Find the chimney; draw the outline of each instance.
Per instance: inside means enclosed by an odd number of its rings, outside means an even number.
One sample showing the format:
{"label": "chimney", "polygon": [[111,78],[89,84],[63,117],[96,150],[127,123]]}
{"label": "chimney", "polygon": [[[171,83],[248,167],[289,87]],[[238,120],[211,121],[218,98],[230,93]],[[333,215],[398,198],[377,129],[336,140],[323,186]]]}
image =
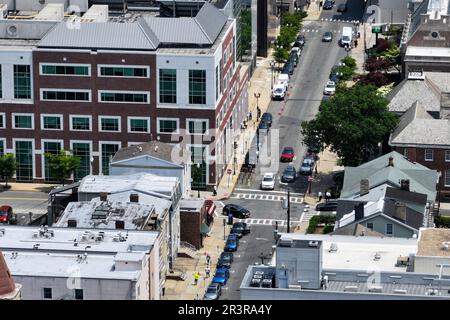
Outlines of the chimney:
{"label": "chimney", "polygon": [[101,192],[100,195],[100,201],[104,202],[108,201],[107,200],[108,193],[105,192]]}
{"label": "chimney", "polygon": [[130,202],[138,203],[139,201],[139,195],[136,193],[131,193],[130,196]]}
{"label": "chimney", "polygon": [[410,191],[410,180],[408,179],[402,179],[400,183],[400,189],[406,191]]}
{"label": "chimney", "polygon": [[2,253],[0,251],[0,300],[6,299],[10,300],[11,299],[15,299],[15,296],[17,296],[16,287],[15,283],[11,275],[5,260]]}
{"label": "chimney", "polygon": [[391,157],[389,157],[388,167],[389,166],[393,167],[394,165],[394,159],[391,155]]}
{"label": "chimney", "polygon": [[365,203],[361,202],[359,204],[354,207],[355,213],[355,221],[356,221],[360,220],[364,218],[364,204]]}
{"label": "chimney", "polygon": [[363,179],[361,180],[360,181],[360,195],[368,194],[370,190],[369,181],[368,179]]}
{"label": "chimney", "polygon": [[443,119],[450,119],[450,92],[441,92],[440,107],[440,118]]}
{"label": "chimney", "polygon": [[125,227],[124,221],[122,220],[116,220],[115,223],[115,228],[118,229],[124,229]]}
{"label": "chimney", "polygon": [[393,217],[398,219],[403,222],[407,221],[406,220],[406,208],[405,203],[401,202],[396,202],[395,205],[395,209]]}

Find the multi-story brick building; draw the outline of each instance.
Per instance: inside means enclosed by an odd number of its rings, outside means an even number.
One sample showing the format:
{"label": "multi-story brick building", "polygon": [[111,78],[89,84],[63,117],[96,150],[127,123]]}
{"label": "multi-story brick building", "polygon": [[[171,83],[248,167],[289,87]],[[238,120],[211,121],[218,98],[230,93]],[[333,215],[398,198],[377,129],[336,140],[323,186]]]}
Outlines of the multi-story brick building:
{"label": "multi-story brick building", "polygon": [[[211,187],[217,183],[223,173],[225,164],[233,159],[232,146],[247,110],[246,90],[248,75],[242,72],[236,60],[236,23],[210,4],[205,3],[195,17],[165,18],[146,13],[128,13],[109,17],[107,6],[93,6],[80,18],[64,19],[67,8],[62,5],[50,5],[41,11],[53,9],[43,21],[42,14],[29,18],[0,20],[0,28],[6,29],[0,53],[2,94],[0,101],[0,152],[14,153],[18,159],[17,181],[53,181],[52,173],[45,160],[45,154],[68,150],[81,157],[81,165],[73,177],[76,181],[88,174],[109,174],[110,159],[120,147],[158,139],[164,142],[181,143],[185,149],[192,152],[192,161],[199,164],[202,170],[201,187]],[[19,41],[17,33],[23,34]]]}

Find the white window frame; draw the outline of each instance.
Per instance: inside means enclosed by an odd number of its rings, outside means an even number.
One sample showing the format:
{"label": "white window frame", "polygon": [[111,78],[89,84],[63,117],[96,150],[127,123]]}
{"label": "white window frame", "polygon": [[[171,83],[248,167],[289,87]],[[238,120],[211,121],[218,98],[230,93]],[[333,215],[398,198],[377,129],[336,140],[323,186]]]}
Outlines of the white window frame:
{"label": "white window frame", "polygon": [[[33,179],[36,179],[36,156],[35,139],[33,138],[13,138],[12,141],[12,152],[16,158],[16,142],[18,141],[22,141],[31,142],[32,144],[32,157],[33,169],[32,171]],[[14,176],[15,179],[17,177],[15,173]],[[43,177],[38,177],[41,178]]]}
{"label": "white window frame", "polygon": [[[12,125],[12,129],[19,130],[34,130],[35,128],[35,122],[34,114],[32,113],[12,113],[11,115]],[[15,117],[16,116],[31,116],[32,120],[31,125],[32,123],[32,127],[30,128],[16,128]]]}
{"label": "white window frame", "polygon": [[450,169],[446,170],[444,172],[444,186],[446,187],[450,187],[450,184],[447,184],[446,181],[447,173],[449,173],[450,175]]}
{"label": "white window frame", "polygon": [[[150,78],[150,66],[146,65],[124,65],[104,64],[100,64],[98,65],[97,66],[97,75],[98,77],[111,78],[122,78],[141,79],[146,79]],[[112,68],[136,68],[147,69],[147,77],[119,76],[109,76],[101,75],[101,67]]]}
{"label": "white window frame", "polygon": [[[450,150],[445,150],[445,155],[444,153],[445,158],[445,162],[450,162]],[[449,155],[448,160],[447,157],[447,152]]]}
{"label": "white window frame", "polygon": [[5,129],[6,127],[6,121],[7,121],[6,117],[6,113],[2,112],[1,114],[0,112],[0,117],[4,118],[3,119],[3,126],[0,126],[0,129]]}
{"label": "white window frame", "polygon": [[[150,127],[151,123],[151,118],[149,117],[144,117],[128,116],[127,119],[127,131],[128,133],[139,134],[151,133]],[[143,132],[133,131],[131,131],[131,120],[146,120],[147,122],[147,131]]]}
{"label": "white window frame", "polygon": [[[186,118],[186,133],[189,135],[209,135],[209,119],[203,118]],[[202,122],[206,122],[207,126],[206,127],[206,132],[202,134],[203,133],[191,133],[189,130],[189,122],[191,121]]]}
{"label": "white window frame", "polygon": [[[424,160],[427,161],[434,161],[434,151],[435,150],[431,149],[428,148],[424,150]],[[427,150],[431,150],[431,159],[427,158]]]}
{"label": "white window frame", "polygon": [[[46,175],[45,168],[45,154],[44,143],[47,142],[56,142],[60,143],[62,148],[61,150],[64,150],[64,140],[56,139],[41,139],[41,155],[42,153],[41,159],[42,177],[44,179],[46,178],[45,173]],[[71,180],[73,178],[72,174],[71,176]]]}
{"label": "white window frame", "polygon": [[[150,104],[150,91],[139,91],[109,90],[98,90],[98,103],[113,104]],[[147,97],[147,102],[129,102],[123,101],[125,102],[119,101],[101,101],[101,94],[103,93],[114,93],[133,94],[145,94]]]}
{"label": "white window frame", "polygon": [[[76,143],[82,143],[89,144],[90,163],[90,174],[93,174],[93,163],[94,159],[93,150],[93,144],[92,140],[69,140],[70,150],[73,150],[73,144]],[[72,177],[73,179],[73,174]]]}
{"label": "white window frame", "polygon": [[[40,117],[40,124],[41,130],[56,131],[60,131],[64,130],[63,119],[63,115],[61,114],[41,114]],[[44,128],[44,117],[56,117],[60,118],[61,129],[50,129]]]}
{"label": "white window frame", "polygon": [[[88,89],[71,89],[51,88],[40,88],[40,101],[51,102],[69,102],[84,103],[88,103],[92,102],[92,90]],[[43,99],[43,95],[44,91],[66,92],[81,92],[88,93],[89,95],[89,99],[87,100],[53,100]]]}
{"label": "white window frame", "polygon": [[[102,116],[98,116],[98,131],[101,132],[116,133],[120,133],[122,128],[121,127],[121,116],[114,116],[100,115]],[[118,120],[118,131],[104,130],[102,130],[102,125],[101,120],[103,119],[114,119]]]}
{"label": "white window frame", "polygon": [[[161,117],[157,117],[156,121],[157,123],[157,133],[160,134],[179,134],[180,128],[180,119],[178,118]],[[173,132],[170,133],[166,132],[161,132],[160,129],[160,120],[173,120],[177,122],[177,130]]]}
{"label": "white window frame", "polygon": [[[78,77],[91,77],[92,74],[91,69],[91,65],[89,64],[66,63],[52,63],[46,62],[44,63],[39,63],[39,75],[42,76],[46,76],[73,77],[71,76]],[[88,75],[69,75],[49,74],[45,74],[42,72],[44,66],[67,66],[84,67],[88,67]]]}
{"label": "white window frame", "polygon": [[[394,224],[390,223],[386,223],[386,225],[385,229],[386,233],[385,232],[386,236],[388,236],[393,237],[394,231]],[[392,227],[392,233],[388,234],[388,225],[391,225]]]}
{"label": "white window frame", "polygon": [[[70,114],[69,117],[69,125],[70,131],[81,132],[91,132],[92,130],[92,116],[90,115],[82,115]],[[73,118],[79,118],[77,117],[84,118],[89,118],[89,130],[85,130],[75,129],[73,127]]]}
{"label": "white window frame", "polygon": [[122,146],[122,142],[120,141],[99,141],[98,144],[99,147],[98,152],[99,169],[99,173],[102,173],[103,169],[102,164],[102,145],[107,144],[113,144],[118,145],[118,150],[120,150]]}

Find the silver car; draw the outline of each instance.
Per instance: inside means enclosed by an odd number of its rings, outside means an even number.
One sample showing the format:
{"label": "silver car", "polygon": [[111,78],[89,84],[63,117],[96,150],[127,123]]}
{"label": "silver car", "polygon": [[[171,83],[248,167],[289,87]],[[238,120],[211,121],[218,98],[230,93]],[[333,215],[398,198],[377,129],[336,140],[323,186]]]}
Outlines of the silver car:
{"label": "silver car", "polygon": [[328,31],[324,32],[324,33],[322,37],[322,41],[325,42],[331,42],[333,40],[333,36],[332,32]]}
{"label": "silver car", "polygon": [[211,283],[208,287],[206,291],[203,299],[206,300],[218,300],[221,294],[221,287],[219,283]]}

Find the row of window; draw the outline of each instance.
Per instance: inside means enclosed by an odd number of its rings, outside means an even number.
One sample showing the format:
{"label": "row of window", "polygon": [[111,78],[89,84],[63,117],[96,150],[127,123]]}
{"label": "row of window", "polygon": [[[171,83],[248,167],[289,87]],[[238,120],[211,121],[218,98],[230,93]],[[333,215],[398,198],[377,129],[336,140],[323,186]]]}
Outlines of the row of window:
{"label": "row of window", "polygon": [[[53,299],[53,295],[52,288],[43,288],[43,298],[46,299]],[[84,294],[83,289],[74,289],[74,299],[77,300],[83,300],[84,298]]]}
{"label": "row of window", "polygon": [[[427,161],[433,161],[435,160],[434,155],[434,150],[432,149],[425,149],[424,154],[424,160]],[[445,150],[445,160],[446,162],[450,162],[450,150]],[[408,149],[405,148],[404,151],[404,156],[408,158]]]}
{"label": "row of window", "polygon": [[[62,89],[41,89],[41,100],[46,101],[66,101],[89,102],[91,101],[91,90],[80,90],[72,89],[74,90]],[[103,90],[98,90],[98,102],[117,103],[149,103],[150,96],[150,92],[127,92],[119,91],[115,92]]]}
{"label": "row of window", "polygon": [[[393,224],[389,223],[388,222],[385,226],[385,234],[388,236],[392,236],[393,234]],[[369,230],[373,231],[374,227],[373,223],[367,223],[366,226]]]}
{"label": "row of window", "polygon": [[[91,76],[91,66],[83,64],[54,64],[40,63],[40,74],[42,75],[83,76]],[[112,66],[98,65],[98,75],[102,77],[118,77],[141,78],[149,78],[149,67],[143,66]]]}
{"label": "row of window", "polygon": [[[121,116],[99,116],[99,132],[121,132]],[[133,133],[150,133],[150,118],[144,117],[127,117],[128,121],[128,132]],[[70,131],[92,131],[92,116],[70,115]],[[63,130],[63,115],[51,115],[41,114],[41,129],[46,130]],[[16,114],[12,113],[12,129],[34,129],[34,114]],[[179,133],[179,119],[175,118],[157,118],[158,133]],[[189,134],[206,134],[209,128],[207,119],[187,119],[186,126]],[[0,128],[5,128],[6,124],[4,118],[4,114],[0,114]]]}

